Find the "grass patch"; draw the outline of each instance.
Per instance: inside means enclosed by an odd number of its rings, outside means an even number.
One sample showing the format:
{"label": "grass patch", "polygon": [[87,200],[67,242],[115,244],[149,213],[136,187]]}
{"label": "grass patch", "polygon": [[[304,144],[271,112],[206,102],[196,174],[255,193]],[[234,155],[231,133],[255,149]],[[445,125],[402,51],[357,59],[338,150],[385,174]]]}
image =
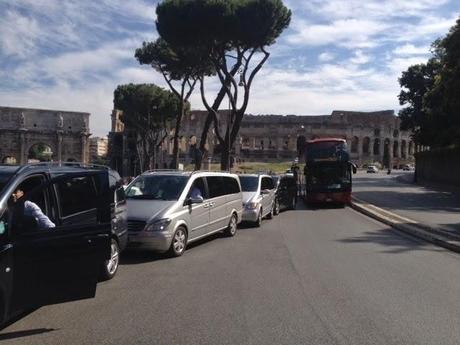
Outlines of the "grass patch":
{"label": "grass patch", "polygon": [[[237,164],[232,168],[231,172],[244,173],[263,173],[270,172],[278,174],[286,172],[286,170],[290,169],[292,165],[292,162],[278,162],[274,163],[258,162],[244,162],[246,163]],[[220,171],[220,163],[212,163],[210,171]],[[184,170],[189,171],[194,171],[194,165],[190,164],[184,167]]]}

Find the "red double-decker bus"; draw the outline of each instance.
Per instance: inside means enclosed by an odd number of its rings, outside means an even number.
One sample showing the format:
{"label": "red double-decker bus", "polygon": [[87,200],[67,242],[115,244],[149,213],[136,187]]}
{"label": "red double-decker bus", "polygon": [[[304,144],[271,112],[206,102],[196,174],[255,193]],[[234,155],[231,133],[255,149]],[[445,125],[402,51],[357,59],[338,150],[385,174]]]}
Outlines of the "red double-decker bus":
{"label": "red double-decker bus", "polygon": [[322,138],[307,141],[305,147],[305,159],[306,163],[305,170],[305,196],[307,203],[333,203],[345,205],[351,201],[352,181],[352,173],[356,172],[356,168],[350,161],[350,156],[347,147],[346,140],[339,138]]}

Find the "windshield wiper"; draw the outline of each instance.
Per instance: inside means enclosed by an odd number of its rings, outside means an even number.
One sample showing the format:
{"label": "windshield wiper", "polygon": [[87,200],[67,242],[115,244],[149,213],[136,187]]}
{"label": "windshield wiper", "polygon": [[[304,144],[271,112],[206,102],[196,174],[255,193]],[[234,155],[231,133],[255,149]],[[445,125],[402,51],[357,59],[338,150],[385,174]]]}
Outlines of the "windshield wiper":
{"label": "windshield wiper", "polygon": [[131,199],[149,200],[160,200],[162,199],[151,195],[134,195],[132,196],[126,196],[126,198]]}

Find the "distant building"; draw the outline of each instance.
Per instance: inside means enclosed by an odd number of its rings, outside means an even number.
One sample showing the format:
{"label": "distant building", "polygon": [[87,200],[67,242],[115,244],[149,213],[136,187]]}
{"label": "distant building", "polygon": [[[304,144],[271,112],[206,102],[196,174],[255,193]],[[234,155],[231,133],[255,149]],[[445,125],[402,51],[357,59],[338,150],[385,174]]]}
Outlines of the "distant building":
{"label": "distant building", "polygon": [[90,139],[90,151],[91,161],[93,161],[106,158],[108,153],[108,138],[106,137],[93,137],[91,138]]}
{"label": "distant building", "polygon": [[39,160],[56,161],[70,161],[89,162],[89,113],[53,110],[7,107],[0,107],[0,163],[15,164],[23,164]]}

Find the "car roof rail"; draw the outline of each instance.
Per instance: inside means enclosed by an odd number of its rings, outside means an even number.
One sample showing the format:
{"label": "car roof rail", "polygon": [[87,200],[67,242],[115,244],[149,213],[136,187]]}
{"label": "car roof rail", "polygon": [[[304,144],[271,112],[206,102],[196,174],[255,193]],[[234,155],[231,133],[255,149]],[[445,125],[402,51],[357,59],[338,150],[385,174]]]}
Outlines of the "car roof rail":
{"label": "car roof rail", "polygon": [[36,163],[28,163],[24,165],[21,165],[19,168],[16,172],[18,173],[31,169],[39,167],[51,168],[54,167],[73,167],[77,168],[98,169],[104,169],[109,170],[110,168],[109,166],[91,163],[77,162],[38,162]]}
{"label": "car roof rail", "polygon": [[148,169],[150,170],[146,170],[142,172],[142,174],[146,173],[161,172],[187,172],[182,170],[176,169]]}
{"label": "car roof rail", "polygon": [[192,173],[208,172],[215,173],[232,173],[228,170],[212,170],[201,169],[197,170],[193,170]]}

